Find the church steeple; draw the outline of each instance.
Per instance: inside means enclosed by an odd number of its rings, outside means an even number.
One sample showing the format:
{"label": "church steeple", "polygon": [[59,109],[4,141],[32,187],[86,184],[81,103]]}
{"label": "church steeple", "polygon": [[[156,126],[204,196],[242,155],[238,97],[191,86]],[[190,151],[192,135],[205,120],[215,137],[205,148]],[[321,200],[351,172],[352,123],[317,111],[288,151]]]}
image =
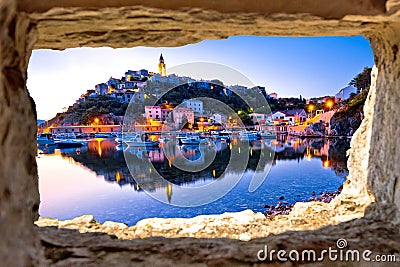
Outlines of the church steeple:
{"label": "church steeple", "polygon": [[162,53],[161,54],[159,59],[158,70],[159,74],[162,76],[166,76],[166,64],[164,63],[164,59]]}

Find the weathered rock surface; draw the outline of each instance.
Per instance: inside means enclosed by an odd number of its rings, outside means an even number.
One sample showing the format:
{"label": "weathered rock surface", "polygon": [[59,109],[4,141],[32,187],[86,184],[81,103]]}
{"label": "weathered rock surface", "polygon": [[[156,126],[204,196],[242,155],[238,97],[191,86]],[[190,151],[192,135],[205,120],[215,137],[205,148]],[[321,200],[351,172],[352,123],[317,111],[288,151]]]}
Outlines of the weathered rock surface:
{"label": "weathered rock surface", "polygon": [[263,266],[267,264],[274,266],[319,266],[323,264],[329,266],[395,266],[396,263],[352,262],[329,261],[327,256],[323,262],[280,262],[275,258],[273,262],[268,261],[262,262],[257,259],[257,253],[268,245],[268,251],[275,250],[284,250],[288,253],[291,249],[295,249],[301,253],[304,250],[314,249],[319,256],[321,251],[330,247],[337,249],[336,243],[339,238],[347,239],[348,249],[371,250],[374,254],[387,254],[394,255],[400,260],[400,237],[395,225],[389,225],[385,222],[361,219],[343,223],[337,226],[328,226],[314,231],[288,232],[278,235],[271,235],[266,238],[258,238],[248,241],[244,241],[222,238],[167,238],[155,237],[143,239],[125,240],[120,240],[110,235],[99,233],[88,233],[80,234],[76,230],[60,229],[53,227],[41,227],[37,229],[44,247],[46,259],[53,266],[190,266]]}
{"label": "weathered rock surface", "polygon": [[236,212],[226,213],[219,215],[202,215],[191,218],[150,218],[139,221],[136,225],[129,227],[122,223],[110,222],[100,223],[95,221],[93,215],[84,215],[71,220],[61,221],[56,219],[44,218],[40,218],[35,224],[42,227],[49,226],[55,226],[59,228],[75,229],[82,233],[89,232],[101,232],[114,235],[121,239],[145,238],[158,236],[169,237],[225,238],[237,239],[246,241],[254,238],[265,237],[271,234],[279,234],[286,231],[297,230],[307,230],[316,229],[330,224],[334,224],[363,217],[363,207],[355,208],[353,203],[349,202],[340,202],[335,205],[341,205],[341,209],[336,209],[334,204],[330,204],[318,202],[297,202],[289,215],[279,215],[270,219],[265,217],[262,213],[255,213],[250,210],[245,210],[241,212]]}
{"label": "weathered rock surface", "polygon": [[39,244],[36,233],[33,231],[32,222],[38,218],[39,201],[37,169],[35,160],[36,150],[36,129],[35,106],[26,88],[26,81],[27,75],[26,71],[35,35],[35,30],[26,16],[17,13],[15,1],[6,0],[0,2],[0,118],[0,244],[0,266],[26,266],[37,262],[40,257]]}
{"label": "weathered rock surface", "polygon": [[352,136],[361,123],[362,117],[363,116],[360,112],[356,114],[351,116],[345,116],[349,114],[340,114],[344,116],[343,117],[333,116],[331,122],[331,135],[334,136]]}

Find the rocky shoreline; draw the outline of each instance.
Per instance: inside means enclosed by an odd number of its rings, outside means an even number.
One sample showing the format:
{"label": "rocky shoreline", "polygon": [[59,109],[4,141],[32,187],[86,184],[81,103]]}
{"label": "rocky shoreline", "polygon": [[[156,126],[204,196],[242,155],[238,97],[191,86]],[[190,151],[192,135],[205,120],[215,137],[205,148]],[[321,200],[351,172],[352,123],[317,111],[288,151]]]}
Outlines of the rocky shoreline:
{"label": "rocky shoreline", "polygon": [[[266,219],[266,216],[260,212],[256,213],[251,210],[246,210],[239,212],[229,212],[217,215],[202,215],[191,218],[153,218],[143,219],[133,226],[129,226],[123,223],[107,221],[103,223],[97,222],[93,215],[85,215],[69,220],[60,220],[49,218],[40,218],[34,223],[40,227],[54,227],[58,229],[75,229],[82,233],[91,232],[100,232],[115,236],[120,239],[130,239],[154,237],[159,236],[171,238],[184,237],[207,238],[228,238],[246,241],[256,238],[269,236],[271,234],[279,234],[288,231],[311,230],[319,228],[328,225],[334,225],[346,221],[362,217],[364,208],[362,207],[355,209],[353,203],[340,201],[340,196],[332,200],[330,204],[318,201],[306,202],[298,202],[293,205],[288,215],[277,214]],[[340,209],[336,208],[340,205]]]}
{"label": "rocky shoreline", "polygon": [[[291,204],[286,201],[282,201],[284,202],[279,202],[275,205],[264,205],[264,208],[269,209],[264,212],[264,215],[268,218],[275,217],[273,216],[280,215],[288,215],[292,210],[295,204],[296,203],[291,203]],[[313,191],[312,193],[312,197],[310,197],[309,201],[328,203],[330,203],[334,198],[340,194],[343,187],[341,185],[337,190],[337,191],[330,192],[326,191],[322,192],[317,196],[315,192]],[[283,200],[284,196],[282,196],[278,199]]]}

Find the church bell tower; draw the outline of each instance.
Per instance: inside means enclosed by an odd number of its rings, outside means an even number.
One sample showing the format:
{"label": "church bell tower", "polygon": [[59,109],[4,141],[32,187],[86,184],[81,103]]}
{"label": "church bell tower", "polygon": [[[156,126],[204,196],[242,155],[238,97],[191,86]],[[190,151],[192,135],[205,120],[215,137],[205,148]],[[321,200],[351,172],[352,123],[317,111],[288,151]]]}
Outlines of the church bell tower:
{"label": "church bell tower", "polygon": [[158,71],[161,76],[166,76],[166,66],[164,62],[164,59],[162,53],[161,54],[159,59],[158,70]]}

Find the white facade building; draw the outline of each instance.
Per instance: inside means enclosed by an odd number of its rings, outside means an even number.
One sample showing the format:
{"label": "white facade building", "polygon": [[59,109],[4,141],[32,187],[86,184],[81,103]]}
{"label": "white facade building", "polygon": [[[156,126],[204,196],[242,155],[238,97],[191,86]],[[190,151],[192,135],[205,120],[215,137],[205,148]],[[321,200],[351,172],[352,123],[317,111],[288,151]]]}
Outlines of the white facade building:
{"label": "white facade building", "polygon": [[286,121],[292,123],[303,122],[307,119],[307,115],[304,109],[298,109],[294,110],[289,110],[277,111],[272,114],[272,120],[276,120],[275,121],[279,120]]}
{"label": "white facade building", "polygon": [[347,87],[340,89],[338,93],[335,96],[336,99],[345,100],[350,98],[351,94],[358,94],[359,92],[357,88],[352,86],[347,86]]}
{"label": "white facade building", "polygon": [[189,100],[183,100],[182,105],[187,108],[192,110],[198,115],[202,115],[204,112],[203,106],[203,102],[201,100],[191,99]]}
{"label": "white facade building", "polygon": [[224,115],[216,113],[214,113],[210,118],[213,122],[221,124],[225,124],[226,122],[227,117]]}
{"label": "white facade building", "polygon": [[267,114],[259,113],[251,113],[249,115],[252,120],[253,124],[265,124],[267,122],[272,120],[272,116]]}

